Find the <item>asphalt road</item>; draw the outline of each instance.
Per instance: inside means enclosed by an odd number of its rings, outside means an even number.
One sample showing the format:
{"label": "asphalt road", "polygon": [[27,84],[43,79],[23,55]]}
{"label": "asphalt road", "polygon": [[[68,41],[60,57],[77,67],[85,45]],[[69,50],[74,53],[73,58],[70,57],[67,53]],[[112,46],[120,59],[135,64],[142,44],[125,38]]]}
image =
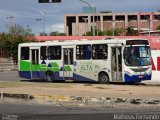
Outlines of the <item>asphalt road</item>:
{"label": "asphalt road", "polygon": [[108,108],[100,107],[96,108],[80,107],[74,107],[58,106],[54,106],[38,105],[18,104],[0,104],[0,114],[2,119],[6,117],[15,118],[14,120],[114,120],[119,119],[123,117],[123,119],[128,118],[127,120],[130,119],[134,119],[134,120],[138,119],[143,118],[143,120],[148,119],[145,117],[149,117],[154,115],[154,120],[159,120],[160,118],[160,110],[155,108],[148,108],[150,109],[144,108],[126,108]]}
{"label": "asphalt road", "polygon": [[24,78],[20,78],[18,74],[18,71],[2,71],[4,72],[0,72],[0,81],[15,81],[26,80]]}
{"label": "asphalt road", "polygon": [[[28,81],[28,79],[22,78],[19,77],[18,71],[2,71],[4,72],[0,71],[0,81]],[[146,84],[151,85],[149,84],[154,85],[152,84],[156,85],[160,85],[160,82],[158,81],[143,81],[142,84]],[[44,82],[44,80],[39,80],[38,82]],[[32,80],[34,83],[36,81],[37,82],[37,80]],[[112,83],[112,84],[116,84],[116,83]],[[118,83],[118,84],[122,84],[120,83]]]}

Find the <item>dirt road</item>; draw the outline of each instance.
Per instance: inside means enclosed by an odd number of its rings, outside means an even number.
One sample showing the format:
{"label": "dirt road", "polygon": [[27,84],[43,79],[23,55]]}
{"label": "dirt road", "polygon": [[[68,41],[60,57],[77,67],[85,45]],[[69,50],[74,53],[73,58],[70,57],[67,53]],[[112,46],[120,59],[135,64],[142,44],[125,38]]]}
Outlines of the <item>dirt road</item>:
{"label": "dirt road", "polygon": [[0,84],[0,92],[9,93],[27,94],[36,95],[42,95],[61,96],[80,96],[84,97],[88,96],[93,97],[110,97],[112,98],[117,97],[134,98],[153,99],[160,99],[160,86],[158,85],[153,86],[147,85],[118,85],[114,84],[108,85],[102,84],[82,83],[54,83],[34,82],[7,82],[1,81]]}

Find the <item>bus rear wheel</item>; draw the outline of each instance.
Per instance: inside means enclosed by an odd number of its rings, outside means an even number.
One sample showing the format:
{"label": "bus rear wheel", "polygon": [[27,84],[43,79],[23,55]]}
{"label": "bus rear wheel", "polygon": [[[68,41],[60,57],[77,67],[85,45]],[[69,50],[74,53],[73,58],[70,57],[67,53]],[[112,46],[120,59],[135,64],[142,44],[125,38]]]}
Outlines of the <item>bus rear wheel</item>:
{"label": "bus rear wheel", "polygon": [[106,83],[104,84],[109,84],[110,82],[108,75],[105,73],[100,73],[99,78],[99,82],[103,84]]}
{"label": "bus rear wheel", "polygon": [[47,82],[53,82],[54,81],[54,77],[52,72],[51,71],[47,71],[49,72],[46,72],[46,77],[45,77]]}

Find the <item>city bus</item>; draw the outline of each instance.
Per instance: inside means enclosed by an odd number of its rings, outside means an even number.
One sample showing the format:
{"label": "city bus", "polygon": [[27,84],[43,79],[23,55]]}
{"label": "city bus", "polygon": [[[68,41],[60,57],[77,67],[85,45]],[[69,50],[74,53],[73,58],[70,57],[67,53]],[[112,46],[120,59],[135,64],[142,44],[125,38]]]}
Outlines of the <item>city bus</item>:
{"label": "city bus", "polygon": [[[43,79],[47,81],[52,82],[60,80],[67,81],[67,80],[74,81],[95,81],[101,83],[119,82],[130,83],[135,83],[140,82],[144,80],[151,80],[152,72],[152,66],[150,45],[148,40],[140,38],[140,39],[136,38],[128,39],[117,39],[119,38],[114,39],[110,39],[96,40],[71,40],[47,42],[41,42],[23,43],[19,44],[18,51],[18,64],[19,76],[22,78],[26,78],[30,80],[33,79]],[[133,53],[135,55],[132,57]]]}

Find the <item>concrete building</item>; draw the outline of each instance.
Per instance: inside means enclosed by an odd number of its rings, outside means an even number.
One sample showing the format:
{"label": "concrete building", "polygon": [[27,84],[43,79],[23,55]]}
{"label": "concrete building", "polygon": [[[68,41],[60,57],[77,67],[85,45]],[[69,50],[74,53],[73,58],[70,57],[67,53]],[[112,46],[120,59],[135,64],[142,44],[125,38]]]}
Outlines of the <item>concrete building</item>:
{"label": "concrete building", "polygon": [[148,30],[152,31],[157,29],[157,28],[160,24],[160,12],[148,12],[130,13],[115,13],[103,11],[103,12],[93,14],[93,13],[72,14],[66,14],[64,18],[64,29],[66,34],[68,35],[79,36],[86,33],[87,32],[92,30],[94,24],[93,21],[93,15],[95,19],[95,23],[96,29],[103,31],[115,28],[121,28],[125,29],[132,26],[133,27],[140,32],[141,31]]}

